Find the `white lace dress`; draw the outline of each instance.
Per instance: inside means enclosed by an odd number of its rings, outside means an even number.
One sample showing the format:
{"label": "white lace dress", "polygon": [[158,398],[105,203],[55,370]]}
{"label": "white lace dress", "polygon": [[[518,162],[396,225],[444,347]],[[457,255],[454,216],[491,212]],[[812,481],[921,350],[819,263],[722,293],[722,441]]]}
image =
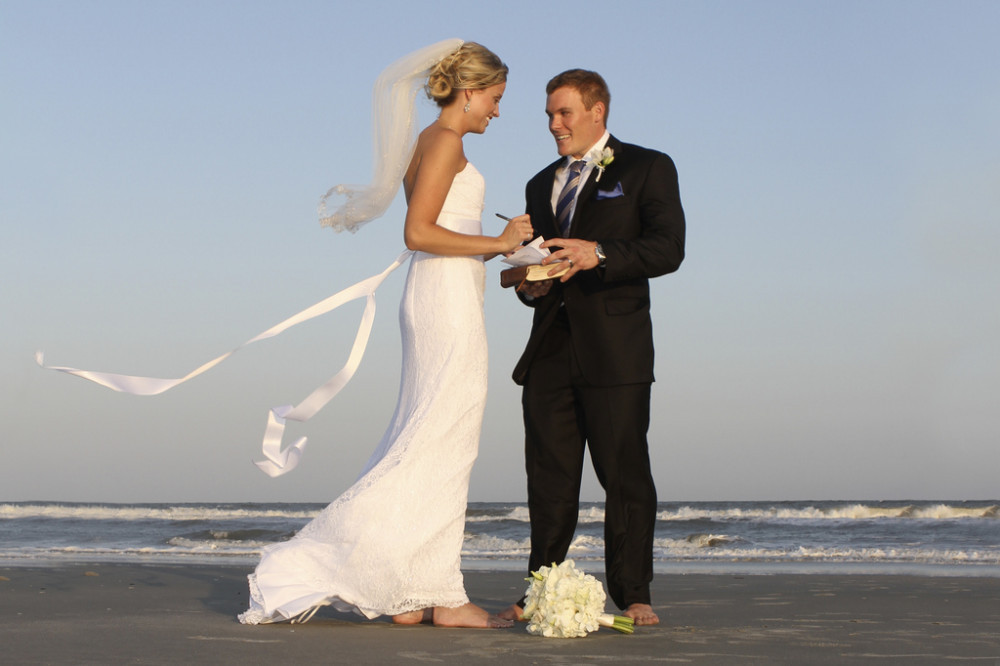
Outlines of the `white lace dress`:
{"label": "white lace dress", "polygon": [[[412,257],[400,308],[403,354],[400,390],[395,416],[359,479],[290,540],[267,547],[254,573],[249,576],[251,604],[239,621],[252,624],[307,618],[317,607],[331,605],[341,611],[352,610],[370,618],[436,606],[455,607],[468,603],[460,563],[470,471],[477,454],[487,386],[487,351],[483,311],[485,272],[482,257],[445,257],[416,252]],[[437,224],[465,234],[481,234],[484,179],[470,162],[454,179]]]}

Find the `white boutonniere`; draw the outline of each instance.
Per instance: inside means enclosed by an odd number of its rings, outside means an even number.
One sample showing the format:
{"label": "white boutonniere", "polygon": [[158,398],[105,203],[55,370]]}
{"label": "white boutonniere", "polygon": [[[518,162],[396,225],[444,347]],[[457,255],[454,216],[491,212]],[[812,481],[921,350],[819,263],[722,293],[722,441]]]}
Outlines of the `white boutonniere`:
{"label": "white boutonniere", "polygon": [[599,155],[591,160],[590,165],[596,168],[598,172],[595,182],[598,182],[603,174],[605,168],[613,162],[614,158],[614,153],[613,149],[609,147],[605,147]]}

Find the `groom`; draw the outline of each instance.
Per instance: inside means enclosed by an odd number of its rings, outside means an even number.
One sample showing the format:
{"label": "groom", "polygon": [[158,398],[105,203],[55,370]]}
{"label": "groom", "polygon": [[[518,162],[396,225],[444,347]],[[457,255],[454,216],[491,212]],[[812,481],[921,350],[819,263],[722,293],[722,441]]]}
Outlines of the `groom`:
{"label": "groom", "polygon": [[[546,111],[560,158],[533,177],[526,186],[526,207],[536,234],[548,239],[543,245],[554,252],[542,263],[568,262],[569,271],[557,280],[530,283],[518,296],[534,310],[532,329],[525,350],[514,371],[514,380],[523,387],[522,400],[526,436],[525,447],[531,531],[530,572],[565,559],[575,531],[585,450],[588,446],[594,469],[606,493],[605,555],[608,590],[613,601],[640,625],[660,622],[651,605],[652,555],[657,499],[649,461],[647,440],[654,355],[648,279],[677,270],[684,256],[685,223],[674,164],[666,154],[618,141],[605,130],[611,97],[604,79],[595,72],[576,69],[561,73],[548,83]],[[524,599],[501,613],[508,618],[520,617]]]}

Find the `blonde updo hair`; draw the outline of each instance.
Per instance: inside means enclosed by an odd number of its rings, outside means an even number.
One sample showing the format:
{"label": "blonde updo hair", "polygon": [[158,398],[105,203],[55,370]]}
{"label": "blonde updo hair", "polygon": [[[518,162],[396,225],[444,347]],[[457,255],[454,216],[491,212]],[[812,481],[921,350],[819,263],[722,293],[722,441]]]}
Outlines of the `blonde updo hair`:
{"label": "blonde updo hair", "polygon": [[459,49],[444,58],[431,68],[425,90],[429,98],[435,101],[439,107],[446,107],[454,100],[460,90],[476,90],[483,89],[506,82],[508,68],[498,56],[485,47],[475,42],[465,42]]}

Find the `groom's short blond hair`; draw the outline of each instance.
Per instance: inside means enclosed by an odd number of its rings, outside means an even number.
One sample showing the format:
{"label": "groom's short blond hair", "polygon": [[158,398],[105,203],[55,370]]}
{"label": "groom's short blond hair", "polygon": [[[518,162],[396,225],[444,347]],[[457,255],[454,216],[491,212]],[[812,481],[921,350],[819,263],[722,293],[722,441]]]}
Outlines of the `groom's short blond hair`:
{"label": "groom's short blond hair", "polygon": [[606,124],[610,108],[610,92],[605,81],[597,72],[580,69],[571,69],[558,74],[549,81],[546,87],[546,94],[550,94],[561,87],[571,87],[580,93],[585,109],[589,110],[598,102],[602,102],[605,108],[604,119]]}

